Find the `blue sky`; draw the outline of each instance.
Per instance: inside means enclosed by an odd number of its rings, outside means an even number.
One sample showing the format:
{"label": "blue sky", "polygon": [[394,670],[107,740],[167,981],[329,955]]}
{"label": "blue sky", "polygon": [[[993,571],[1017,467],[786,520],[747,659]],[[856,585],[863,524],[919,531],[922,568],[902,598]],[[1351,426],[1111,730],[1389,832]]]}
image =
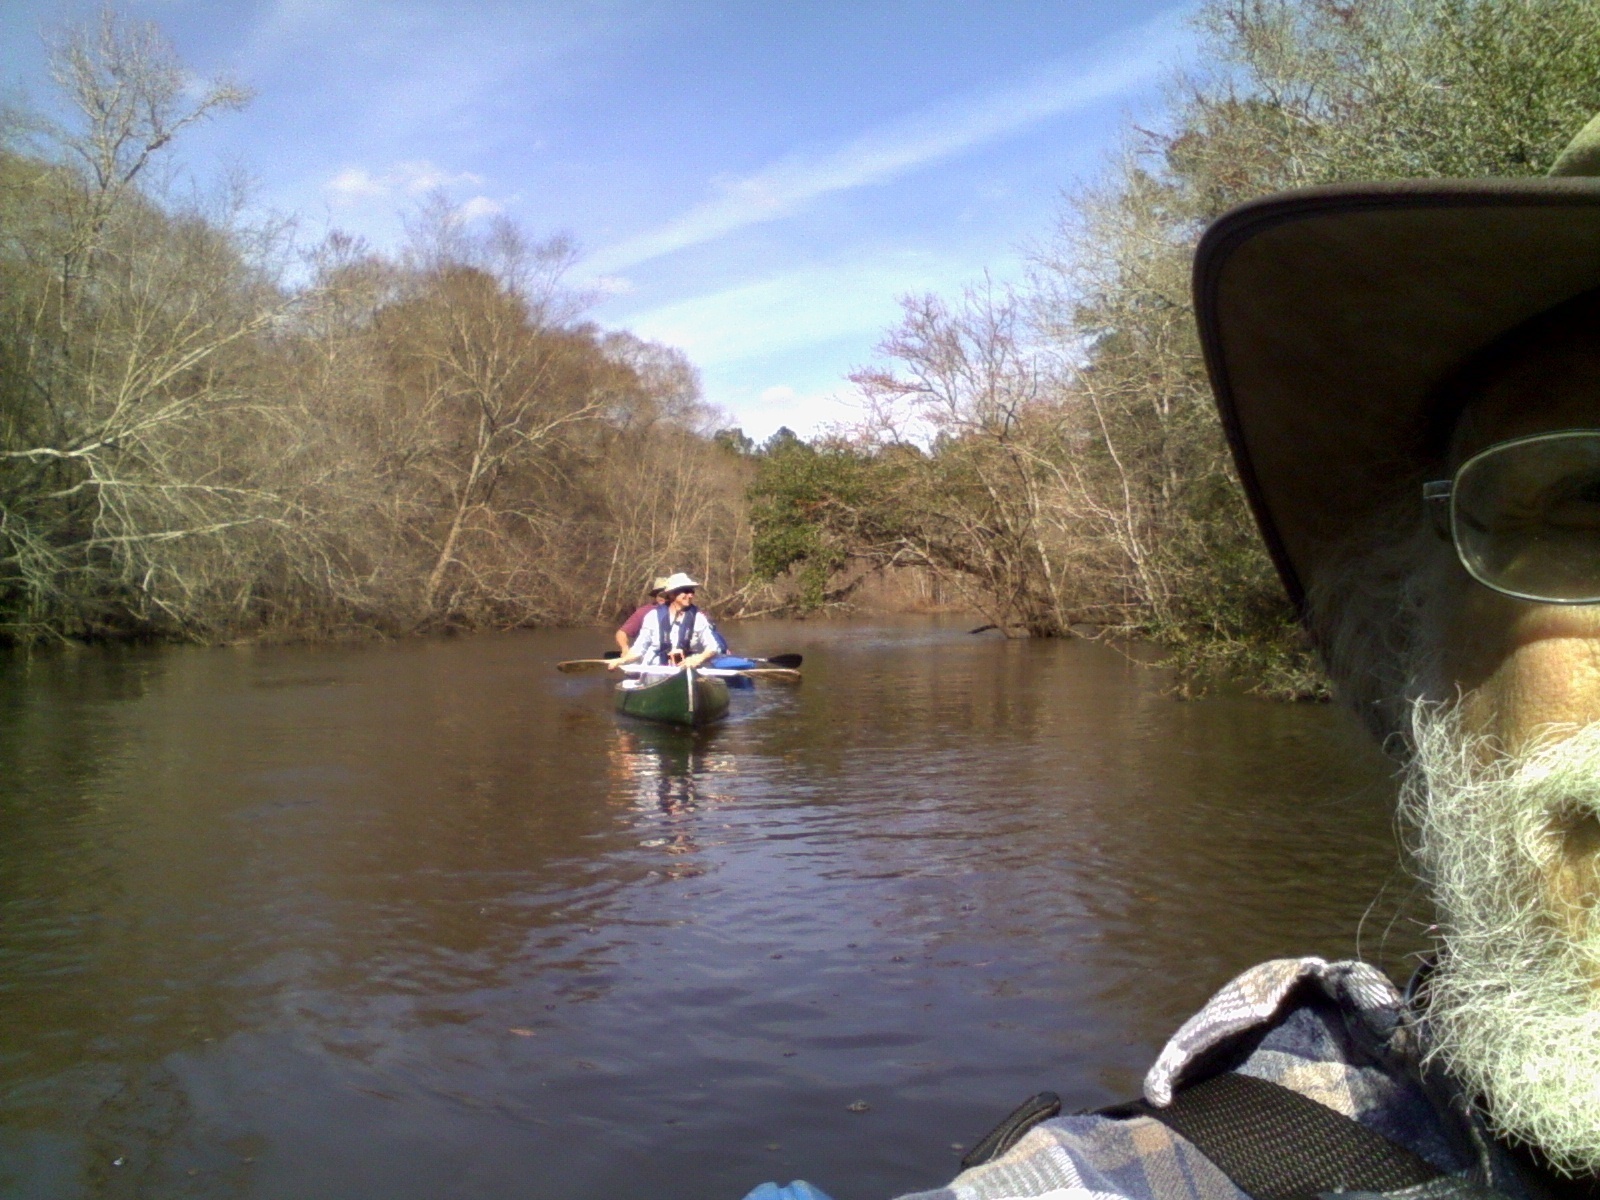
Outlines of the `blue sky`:
{"label": "blue sky", "polygon": [[[806,0],[698,4],[643,0],[384,0],[134,0],[125,11],[158,23],[197,73],[227,70],[257,91],[252,106],[193,133],[179,152],[199,175],[241,165],[254,177],[262,203],[299,215],[305,238],[338,226],[390,247],[400,239],[402,214],[439,188],[469,214],[507,213],[535,237],[566,232],[584,252],[574,279],[599,291],[594,318],[683,348],[702,371],[707,397],[757,438],[785,423],[804,434],[853,416],[844,374],[869,359],[907,292],[954,292],[990,269],[999,280],[1021,277],[1027,242],[1047,235],[1065,190],[1095,176],[1130,120],[1157,110],[1161,85],[1192,43],[1191,0],[1064,0],[1033,2]],[[66,0],[3,0],[0,4],[0,78],[37,102],[47,98],[40,33],[94,7]]]}

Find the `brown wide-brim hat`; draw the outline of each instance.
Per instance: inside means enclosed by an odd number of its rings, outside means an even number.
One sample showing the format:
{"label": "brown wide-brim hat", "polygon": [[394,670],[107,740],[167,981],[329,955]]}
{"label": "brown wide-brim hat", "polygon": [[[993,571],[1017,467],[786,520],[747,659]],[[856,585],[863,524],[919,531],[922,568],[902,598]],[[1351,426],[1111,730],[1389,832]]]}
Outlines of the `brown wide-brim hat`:
{"label": "brown wide-brim hat", "polygon": [[1478,352],[1530,319],[1600,284],[1600,122],[1596,117],[1543,178],[1414,181],[1308,188],[1251,201],[1226,213],[1207,230],[1197,249],[1194,280],[1197,320],[1207,368],[1244,488],[1290,596],[1299,607],[1336,545],[1414,488],[1421,472],[1435,466],[1454,414],[1439,412],[1438,389]]}

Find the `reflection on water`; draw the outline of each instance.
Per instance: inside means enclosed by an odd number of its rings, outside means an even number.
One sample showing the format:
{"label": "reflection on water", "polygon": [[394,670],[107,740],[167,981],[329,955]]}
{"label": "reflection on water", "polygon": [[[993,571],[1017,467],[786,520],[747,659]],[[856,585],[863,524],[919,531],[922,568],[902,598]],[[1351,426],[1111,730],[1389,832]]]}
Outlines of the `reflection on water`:
{"label": "reflection on water", "polygon": [[[659,850],[673,858],[694,855],[703,848],[696,838],[702,824],[696,816],[704,809],[733,800],[729,778],[738,772],[738,761],[732,751],[716,749],[717,728],[695,731],[653,726],[645,722],[619,722],[610,756],[611,795],[634,810],[644,831],[652,834],[639,842],[640,847]],[[703,870],[691,860],[670,861],[658,871],[672,879],[690,878]]]}
{"label": "reflection on water", "polygon": [[1419,932],[1397,913],[1409,891],[1394,870],[1387,769],[1336,711],[1229,697],[1178,704],[1160,675],[1086,642],[1004,643],[927,618],[888,623],[751,623],[735,631],[741,650],[806,654],[806,683],[739,693],[724,725],[695,734],[615,717],[604,680],[552,673],[551,662],[592,654],[595,636],[577,630],[353,648],[136,650],[0,660],[0,1194],[10,1196],[735,1197],[762,1178],[810,1176],[842,1200],[863,1200],[945,1180],[967,1143],[1027,1094],[1051,1086],[1074,1108],[1125,1098],[1165,1034],[1230,973],[1272,954],[1364,950],[1402,968]]}

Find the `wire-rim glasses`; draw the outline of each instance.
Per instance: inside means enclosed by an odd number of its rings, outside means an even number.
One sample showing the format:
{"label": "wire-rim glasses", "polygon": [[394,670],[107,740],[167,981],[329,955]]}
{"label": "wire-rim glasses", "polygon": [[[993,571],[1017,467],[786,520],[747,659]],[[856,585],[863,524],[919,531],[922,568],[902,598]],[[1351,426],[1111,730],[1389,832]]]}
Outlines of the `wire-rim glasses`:
{"label": "wire-rim glasses", "polygon": [[1474,579],[1497,592],[1519,599],[1554,604],[1600,604],[1600,429],[1571,429],[1527,436],[1496,443],[1464,461],[1451,479],[1424,483],[1423,498],[1440,534],[1451,538],[1462,565]]}

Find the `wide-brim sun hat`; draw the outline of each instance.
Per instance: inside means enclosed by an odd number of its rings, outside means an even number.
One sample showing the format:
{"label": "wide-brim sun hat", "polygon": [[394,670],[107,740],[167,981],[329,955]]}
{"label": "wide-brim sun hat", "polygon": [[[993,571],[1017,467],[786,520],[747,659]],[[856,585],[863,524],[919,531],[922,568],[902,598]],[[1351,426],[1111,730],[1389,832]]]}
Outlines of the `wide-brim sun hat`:
{"label": "wide-brim sun hat", "polygon": [[653,578],[650,585],[648,594],[652,595],[666,591],[671,576],[659,576]]}
{"label": "wide-brim sun hat", "polygon": [[1599,116],[1585,127],[1544,177],[1411,181],[1316,187],[1273,195],[1235,207],[1212,224],[1197,247],[1194,280],[1196,315],[1207,369],[1245,491],[1283,581],[1298,608],[1347,537],[1402,502],[1424,471],[1436,467],[1455,414],[1441,411],[1440,388],[1479,353],[1518,326],[1600,285],[1600,127]]}
{"label": "wide-brim sun hat", "polygon": [[666,578],[663,582],[662,590],[668,594],[681,590],[697,588],[701,585],[685,573],[679,572]]}

